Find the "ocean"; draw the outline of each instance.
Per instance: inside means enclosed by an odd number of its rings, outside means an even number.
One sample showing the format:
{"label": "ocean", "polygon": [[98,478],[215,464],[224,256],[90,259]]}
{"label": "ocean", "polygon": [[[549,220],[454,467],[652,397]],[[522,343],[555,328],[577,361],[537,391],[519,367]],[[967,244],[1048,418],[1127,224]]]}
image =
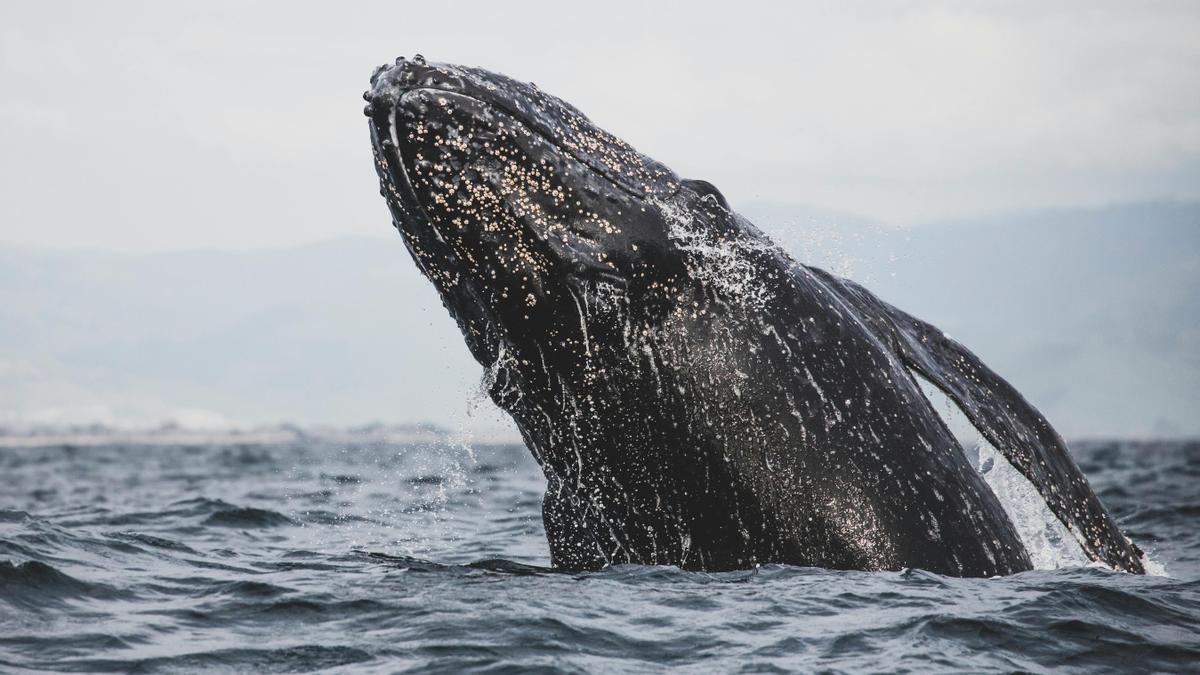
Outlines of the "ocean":
{"label": "ocean", "polygon": [[1072,451],[1108,509],[1167,576],[1136,576],[1085,566],[1041,570],[995,579],[958,579],[915,570],[873,573],[778,566],[716,574],[646,566],[620,566],[582,575],[552,571],[539,514],[544,480],[523,446],[508,444],[464,444],[435,436],[394,439],[371,434],[322,436],[295,431],[265,436],[94,438],[84,442],[8,439],[0,449],[0,671],[140,672],[715,672],[870,671],[1181,672],[1200,668],[1200,441],[1089,441],[1072,443]]}

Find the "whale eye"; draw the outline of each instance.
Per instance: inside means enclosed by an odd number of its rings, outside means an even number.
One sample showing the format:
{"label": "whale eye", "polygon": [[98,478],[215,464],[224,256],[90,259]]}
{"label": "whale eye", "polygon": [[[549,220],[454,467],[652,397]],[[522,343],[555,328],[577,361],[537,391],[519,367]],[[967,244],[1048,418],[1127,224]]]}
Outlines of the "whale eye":
{"label": "whale eye", "polygon": [[708,181],[696,179],[685,179],[681,181],[683,185],[689,188],[699,195],[702,199],[711,197],[718,204],[727,211],[731,210],[725,196],[713,185]]}

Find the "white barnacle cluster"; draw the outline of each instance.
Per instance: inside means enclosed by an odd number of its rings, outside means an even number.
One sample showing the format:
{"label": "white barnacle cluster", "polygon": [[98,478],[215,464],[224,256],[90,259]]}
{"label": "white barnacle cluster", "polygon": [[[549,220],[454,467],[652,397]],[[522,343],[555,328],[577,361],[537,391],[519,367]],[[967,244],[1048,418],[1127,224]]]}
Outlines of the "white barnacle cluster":
{"label": "white barnacle cluster", "polygon": [[571,133],[564,133],[558,140],[569,150],[583,157],[593,158],[611,175],[624,179],[625,183],[638,187],[645,194],[654,194],[656,185],[670,175],[664,167],[651,167],[643,156],[622,140],[592,125],[586,118],[576,113],[566,115],[566,125]]}
{"label": "white barnacle cluster", "polygon": [[[649,160],[623,140],[599,128],[574,107],[533,87],[513,83],[505,92],[539,132],[584,163],[616,180],[632,192],[647,195],[665,194],[673,191],[678,187],[671,181],[672,173],[663,166]],[[498,89],[491,76],[481,71],[465,68],[462,75],[478,87],[494,92]]]}
{"label": "white barnacle cluster", "polygon": [[[415,191],[429,202],[425,210],[461,259],[474,272],[495,281],[502,270],[522,270],[525,274],[519,289],[501,289],[502,297],[520,290],[522,299],[532,291],[526,284],[530,275],[545,271],[547,263],[533,248],[530,241],[513,216],[522,210],[518,203],[511,212],[506,203],[508,198],[524,189],[538,189],[550,193],[548,179],[531,171],[512,140],[524,131],[520,127],[498,119],[493,128],[481,130],[476,127],[482,122],[470,116],[459,116],[448,110],[448,119],[461,121],[442,124],[426,119],[409,125],[406,141],[413,148],[411,181]],[[439,96],[449,108],[453,102]],[[481,246],[483,238],[493,246]]]}
{"label": "white barnacle cluster", "polygon": [[[532,277],[546,272],[550,262],[537,244],[552,237],[569,244],[565,250],[575,261],[584,256],[587,263],[613,268],[609,254],[595,240],[620,233],[619,225],[591,208],[581,194],[577,194],[569,181],[573,163],[552,150],[546,139],[504,113],[486,109],[456,115],[454,98],[432,93],[433,104],[445,109],[445,117],[455,121],[444,123],[423,118],[409,123],[405,141],[412,149],[412,185],[429,203],[427,210],[441,228],[463,260],[478,267],[481,255],[490,257],[487,275],[494,280],[503,269],[523,276],[514,290],[521,299],[536,293]],[[468,100],[459,104],[467,107],[475,102]],[[487,246],[480,246],[480,238],[485,238]],[[531,154],[541,155],[535,162]]]}
{"label": "white barnacle cluster", "polygon": [[[419,117],[408,123],[403,141],[411,169],[407,176],[431,221],[430,226],[452,250],[460,265],[440,265],[437,259],[424,267],[435,284],[452,285],[465,275],[483,282],[478,285],[494,310],[504,303],[519,317],[541,309],[543,293],[562,293],[560,286],[546,283],[555,264],[580,262],[613,270],[614,264],[597,239],[621,233],[618,225],[589,206],[586,196],[577,193],[569,172],[589,170],[563,157],[548,141],[505,113],[477,106],[476,102],[439,93],[423,93],[437,109],[434,114],[418,109]],[[562,331],[547,323],[544,342],[591,355],[587,324],[589,297],[572,297],[579,309],[581,331]],[[409,244],[419,259],[422,252],[419,240]],[[547,248],[551,238],[567,245]],[[551,307],[561,307],[565,299],[560,297]]]}

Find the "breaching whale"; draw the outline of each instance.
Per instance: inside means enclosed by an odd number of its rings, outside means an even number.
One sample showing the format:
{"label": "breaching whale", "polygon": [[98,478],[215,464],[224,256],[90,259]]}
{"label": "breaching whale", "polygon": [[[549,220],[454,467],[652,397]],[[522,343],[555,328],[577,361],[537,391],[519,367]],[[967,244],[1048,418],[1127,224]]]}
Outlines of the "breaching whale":
{"label": "breaching whale", "polygon": [[574,107],[530,85],[478,68],[425,62],[420,56],[378,68],[364,97],[381,191],[412,258],[438,290],[474,357],[484,366],[489,395],[512,417],[548,480],[542,511],[553,565],[582,571],[619,563],[668,564],[696,570],[728,570],[770,563],[869,570],[915,567],[949,575],[992,576],[1031,569],[1031,558],[1005,511],[919,387],[917,374],[950,396],[989,442],[1033,485],[1090,558],[1121,570],[1143,573],[1140,550],[1122,534],[1045,418],[1010,385],[940,330],[882,301],[856,283],[799,263],[733,210],[714,185],[684,178],[596,126]]}

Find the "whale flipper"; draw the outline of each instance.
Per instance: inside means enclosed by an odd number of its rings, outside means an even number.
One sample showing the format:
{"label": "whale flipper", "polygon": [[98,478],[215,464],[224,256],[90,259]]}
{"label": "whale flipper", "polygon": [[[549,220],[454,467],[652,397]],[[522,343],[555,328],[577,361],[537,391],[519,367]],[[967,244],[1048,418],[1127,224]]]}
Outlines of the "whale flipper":
{"label": "whale flipper", "polygon": [[1070,456],[1064,442],[1042,414],[1011,385],[984,364],[976,355],[939,329],[883,301],[858,284],[811,267],[821,278],[869,321],[877,336],[886,341],[908,367],[930,382],[953,400],[980,432],[1037,489],[1053,513],[1074,535],[1089,558],[1122,570],[1144,574],[1141,550],[1124,536],[1088,484],[1086,478]]}

